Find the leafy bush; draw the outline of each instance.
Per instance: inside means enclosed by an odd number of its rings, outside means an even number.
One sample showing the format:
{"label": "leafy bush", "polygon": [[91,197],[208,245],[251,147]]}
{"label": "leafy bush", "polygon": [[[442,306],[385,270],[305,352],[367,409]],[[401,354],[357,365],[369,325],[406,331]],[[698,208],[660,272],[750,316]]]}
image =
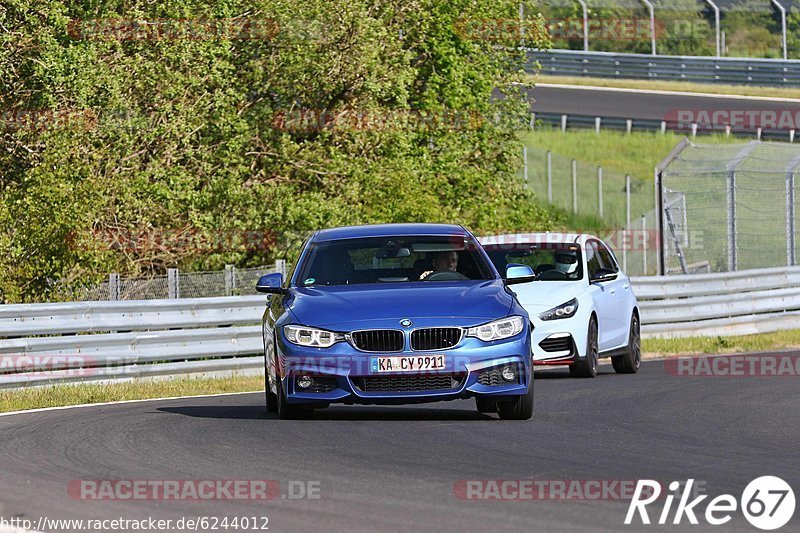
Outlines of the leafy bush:
{"label": "leafy bush", "polygon": [[[248,266],[291,256],[304,235],[313,229],[342,224],[413,221],[462,223],[476,232],[547,229],[557,215],[538,204],[516,176],[521,157],[517,132],[529,109],[517,92],[524,80],[519,40],[481,39],[458,31],[459,21],[517,17],[517,1],[425,0],[278,0],[81,2],[72,0],[6,0],[0,8],[0,90],[5,127],[0,132],[0,291],[5,302],[61,298],[113,271],[136,275],[162,272],[173,265],[185,270],[221,268],[226,263]],[[380,128],[324,121],[311,128],[287,128],[285,118],[320,111],[330,117],[342,112],[379,117]],[[195,246],[196,242],[233,242],[222,237],[257,230],[275,235],[256,248]],[[191,235],[184,245],[130,243],[130,235]],[[209,20],[247,29],[249,38],[208,29]],[[456,115],[457,126],[433,125],[431,117]],[[201,28],[172,28],[181,19],[198,22]],[[127,20],[149,21],[149,25],[125,26]],[[548,46],[539,35],[527,45]]]}

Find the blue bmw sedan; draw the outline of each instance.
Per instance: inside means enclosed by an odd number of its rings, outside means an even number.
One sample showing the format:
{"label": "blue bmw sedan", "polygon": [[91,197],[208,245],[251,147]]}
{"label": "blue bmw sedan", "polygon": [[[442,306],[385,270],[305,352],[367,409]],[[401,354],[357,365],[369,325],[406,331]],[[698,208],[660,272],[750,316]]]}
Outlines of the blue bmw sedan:
{"label": "blue bmw sedan", "polygon": [[530,419],[534,407],[529,317],[508,285],[532,281],[533,271],[527,266],[510,264],[501,277],[474,236],[460,225],[391,224],[334,228],[316,232],[306,241],[296,266],[288,281],[274,273],[260,278],[256,290],[270,295],[263,321],[267,409],[282,418],[302,417],[333,403],[358,404],[400,404],[460,399],[474,397],[480,413],[497,413],[503,419]]}

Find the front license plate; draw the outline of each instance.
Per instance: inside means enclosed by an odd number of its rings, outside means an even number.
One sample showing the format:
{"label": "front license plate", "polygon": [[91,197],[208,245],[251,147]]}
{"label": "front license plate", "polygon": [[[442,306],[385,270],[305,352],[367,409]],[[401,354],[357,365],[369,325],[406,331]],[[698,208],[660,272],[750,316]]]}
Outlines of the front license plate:
{"label": "front license plate", "polygon": [[388,372],[414,372],[445,369],[445,355],[428,355],[424,356],[407,356],[385,357],[370,357],[371,371],[375,373]]}

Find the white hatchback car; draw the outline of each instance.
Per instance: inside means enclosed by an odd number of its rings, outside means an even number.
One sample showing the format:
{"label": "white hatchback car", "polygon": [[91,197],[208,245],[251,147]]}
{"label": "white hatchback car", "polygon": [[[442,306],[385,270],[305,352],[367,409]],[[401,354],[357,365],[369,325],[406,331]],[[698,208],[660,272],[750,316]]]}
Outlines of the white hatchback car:
{"label": "white hatchback car", "polygon": [[639,309],[629,279],[621,269],[611,249],[597,237],[587,234],[535,233],[486,237],[479,239],[498,271],[505,272],[509,265],[519,264],[531,266],[537,276],[537,280],[512,287],[521,303],[530,315],[532,325],[533,364],[538,365],[569,365],[571,375],[577,377],[596,377],[598,358],[610,357],[616,373],[637,373],[641,362]]}

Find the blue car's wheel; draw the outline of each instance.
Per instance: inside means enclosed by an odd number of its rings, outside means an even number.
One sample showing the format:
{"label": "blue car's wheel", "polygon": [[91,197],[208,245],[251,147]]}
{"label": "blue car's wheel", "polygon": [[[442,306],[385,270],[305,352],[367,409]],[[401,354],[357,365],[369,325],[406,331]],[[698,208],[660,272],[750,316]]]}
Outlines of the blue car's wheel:
{"label": "blue car's wheel", "polygon": [[499,417],[504,420],[527,420],[532,417],[534,404],[533,380],[531,379],[528,390],[526,394],[515,397],[511,400],[501,401],[497,402]]}

